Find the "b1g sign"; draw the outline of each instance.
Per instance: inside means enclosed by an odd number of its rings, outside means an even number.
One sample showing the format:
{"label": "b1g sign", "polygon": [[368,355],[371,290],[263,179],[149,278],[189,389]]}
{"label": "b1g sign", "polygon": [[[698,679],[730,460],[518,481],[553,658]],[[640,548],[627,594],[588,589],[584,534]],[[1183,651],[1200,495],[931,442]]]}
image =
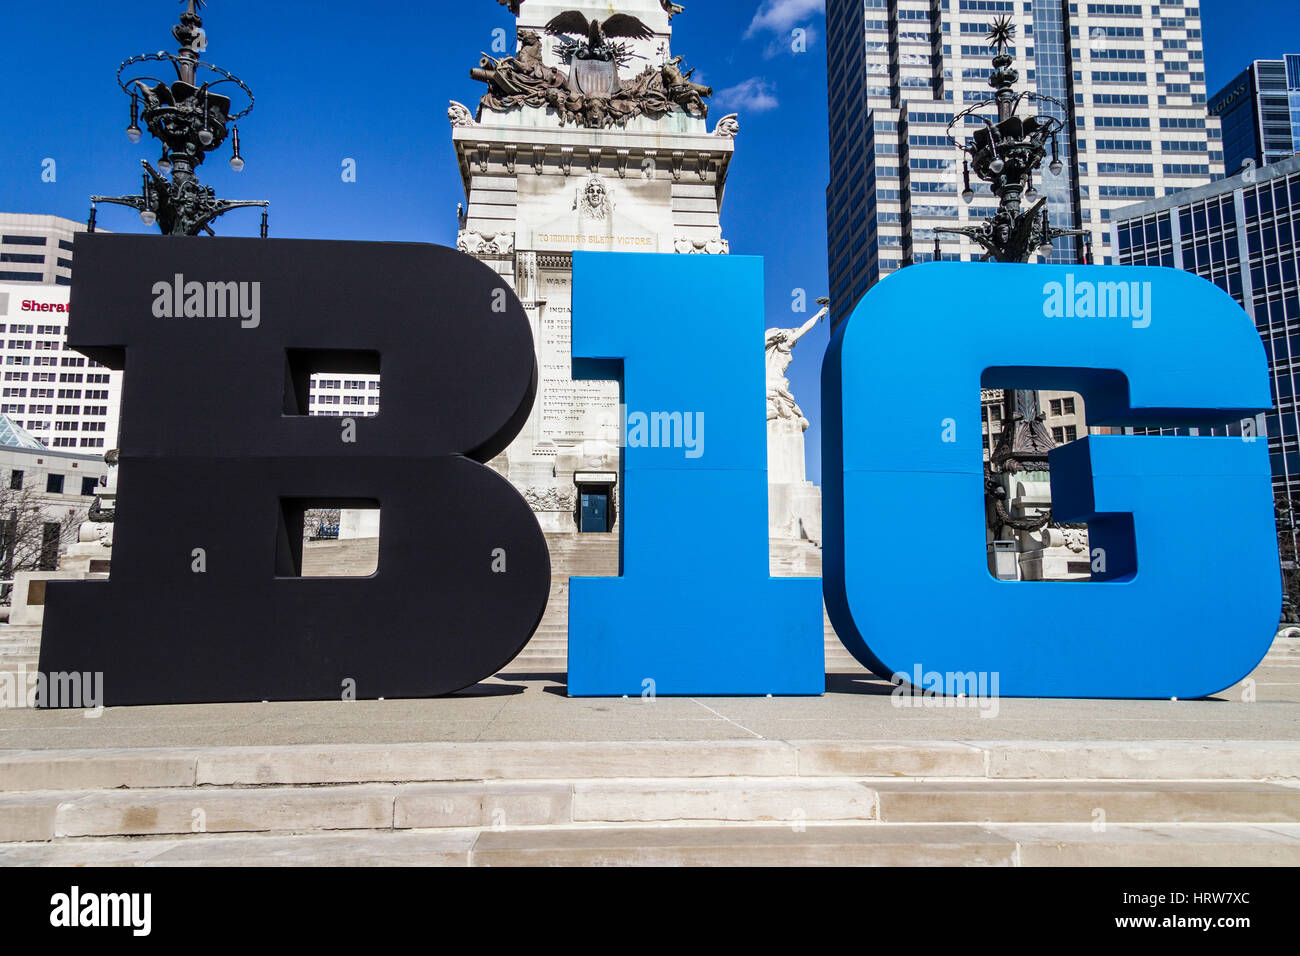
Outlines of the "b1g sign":
{"label": "b1g sign", "polygon": [[[483,264],[446,248],[402,244],[78,236],[70,343],[125,375],[118,519],[110,581],[49,584],[41,671],[102,671],[105,704],[336,698],[349,680],[358,698],[447,694],[493,674],[526,644],[545,608],[550,568],[544,540],[522,496],[483,464],[507,445],[527,418],[537,385],[529,323],[513,293]],[[823,364],[826,604],[844,644],[876,673],[996,673],[1003,696],[1196,697],[1233,684],[1265,654],[1281,600],[1266,442],[1223,438],[1093,436],[1052,452],[1055,518],[1088,522],[1093,546],[1106,550],[1108,570],[1089,583],[998,583],[986,571],[979,388],[1018,385],[1083,391],[1091,424],[1173,424],[1239,420],[1271,405],[1260,338],[1235,303],[1209,283],[1173,270],[941,264],[908,268],[877,285],[838,332]],[[620,381],[630,429],[623,455],[620,577],[571,579],[568,689],[573,694],[815,694],[823,691],[821,592],[816,579],[774,579],[768,573],[761,259],[582,252],[574,256],[573,376]],[[378,571],[368,578],[300,578],[303,510],[362,499],[383,508]],[[382,414],[349,420],[305,415],[311,372],[382,370]],[[890,521],[945,541],[944,564],[925,564],[879,543]],[[630,425],[679,413],[694,424],[690,446],[633,439]],[[662,336],[664,316],[694,317],[689,337]],[[715,508],[705,529],[686,521],[704,499]],[[996,310],[977,294],[996,287]]]}

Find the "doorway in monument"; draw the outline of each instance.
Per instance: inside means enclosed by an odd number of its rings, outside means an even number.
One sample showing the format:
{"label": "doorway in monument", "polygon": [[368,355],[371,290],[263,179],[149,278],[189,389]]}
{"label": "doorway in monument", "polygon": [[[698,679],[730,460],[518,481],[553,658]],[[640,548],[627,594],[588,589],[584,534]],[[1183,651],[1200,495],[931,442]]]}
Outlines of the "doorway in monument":
{"label": "doorway in monument", "polygon": [[579,499],[578,529],[580,533],[606,533],[612,530],[611,485],[579,485]]}

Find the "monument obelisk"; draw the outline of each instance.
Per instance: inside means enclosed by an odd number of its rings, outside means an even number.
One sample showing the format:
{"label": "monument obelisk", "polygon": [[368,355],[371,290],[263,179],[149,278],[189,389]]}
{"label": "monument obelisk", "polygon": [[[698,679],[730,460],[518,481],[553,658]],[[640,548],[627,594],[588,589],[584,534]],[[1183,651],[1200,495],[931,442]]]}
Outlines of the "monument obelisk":
{"label": "monument obelisk", "polygon": [[523,492],[547,533],[617,529],[620,414],[616,384],[571,379],[570,320],[572,253],[576,250],[686,254],[726,254],[718,216],[738,126],[734,114],[710,126],[706,101],[713,90],[692,81],[692,70],[671,50],[671,21],[683,7],[658,0],[619,0],[612,14],[609,3],[511,1],[517,25],[510,51],[485,52],[470,74],[487,88],[474,110],[452,101],[448,114],[467,201],[461,220],[457,246],[497,270],[518,295],[532,321],[539,371],[538,395],[532,415],[513,445],[493,463]]}

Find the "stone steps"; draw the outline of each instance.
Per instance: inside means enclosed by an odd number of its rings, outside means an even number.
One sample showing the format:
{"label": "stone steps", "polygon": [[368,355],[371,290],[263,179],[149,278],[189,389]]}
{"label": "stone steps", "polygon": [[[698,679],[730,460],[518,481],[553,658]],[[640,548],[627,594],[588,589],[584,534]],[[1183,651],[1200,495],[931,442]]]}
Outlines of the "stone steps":
{"label": "stone steps", "polygon": [[20,703],[25,707],[26,693],[22,680],[22,676],[36,674],[38,667],[41,629],[39,625],[2,625],[0,629],[0,681],[6,681],[17,695]]}
{"label": "stone steps", "polygon": [[194,835],[181,838],[94,838],[0,845],[0,863],[9,866],[558,866],[588,865],[724,866],[803,865],[881,866],[900,865],[1028,866],[1285,866],[1297,863],[1294,848],[1300,828],[1229,825],[1112,826],[1099,833],[1087,825],[1004,825],[991,827],[843,824],[809,825],[800,830],[785,825],[690,827],[573,827],[375,831],[278,835]]}
{"label": "stone steps", "polygon": [[[618,536],[569,535],[552,533],[546,536],[551,552],[553,581],[547,609],[532,639],[516,659],[503,669],[503,673],[546,673],[567,672],[568,628],[568,577],[573,576],[605,576],[618,574]],[[774,539],[770,543],[770,573],[780,576],[815,576],[821,573],[821,550],[809,542]],[[827,672],[865,674],[865,670],[841,644],[828,619],[824,616],[824,650]]]}
{"label": "stone steps", "polygon": [[357,745],[227,748],[0,752],[0,865],[433,864],[460,865],[660,864],[1281,865],[1300,865],[1300,744],[1292,742],[1097,742],[1086,744],[1015,741],[986,743],[756,740]]}
{"label": "stone steps", "polygon": [[1228,781],[907,781],[848,778],[721,778],[456,782],[158,790],[41,791],[0,795],[0,843],[43,841],[72,837],[158,836],[215,833],[513,827],[583,824],[658,824],[783,823],[794,827],[813,823],[964,824],[1019,823],[1060,824],[1209,824],[1300,825],[1300,789],[1272,783]]}
{"label": "stone steps", "polygon": [[1300,786],[1300,741],[983,741],[757,740],[740,739],[716,741],[433,742],[396,744],[329,744],[249,747],[147,748],[0,751],[0,792],[116,790],[124,787],[154,789],[556,779],[823,778],[1030,781],[1091,780],[1284,782]]}

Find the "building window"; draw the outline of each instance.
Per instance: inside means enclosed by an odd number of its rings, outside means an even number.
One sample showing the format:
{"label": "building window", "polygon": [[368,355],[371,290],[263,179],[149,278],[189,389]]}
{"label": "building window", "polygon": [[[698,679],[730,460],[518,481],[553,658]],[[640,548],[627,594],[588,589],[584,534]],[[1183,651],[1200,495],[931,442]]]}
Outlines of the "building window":
{"label": "building window", "polygon": [[1050,399],[1050,412],[1051,416],[1071,415],[1075,413],[1075,403],[1074,398]]}
{"label": "building window", "polygon": [[21,490],[23,486],[24,472],[21,470],[11,470],[10,485],[11,490]]}
{"label": "building window", "polygon": [[98,480],[94,477],[90,476],[82,477],[82,486],[81,495],[87,497],[94,497],[97,493]]}
{"label": "building window", "polygon": [[58,522],[44,522],[42,528],[42,543],[39,561],[39,570],[48,571],[57,569],[60,546],[61,530]]}
{"label": "building window", "polygon": [[59,494],[63,493],[65,476],[62,474],[50,473],[47,477],[46,493]]}

